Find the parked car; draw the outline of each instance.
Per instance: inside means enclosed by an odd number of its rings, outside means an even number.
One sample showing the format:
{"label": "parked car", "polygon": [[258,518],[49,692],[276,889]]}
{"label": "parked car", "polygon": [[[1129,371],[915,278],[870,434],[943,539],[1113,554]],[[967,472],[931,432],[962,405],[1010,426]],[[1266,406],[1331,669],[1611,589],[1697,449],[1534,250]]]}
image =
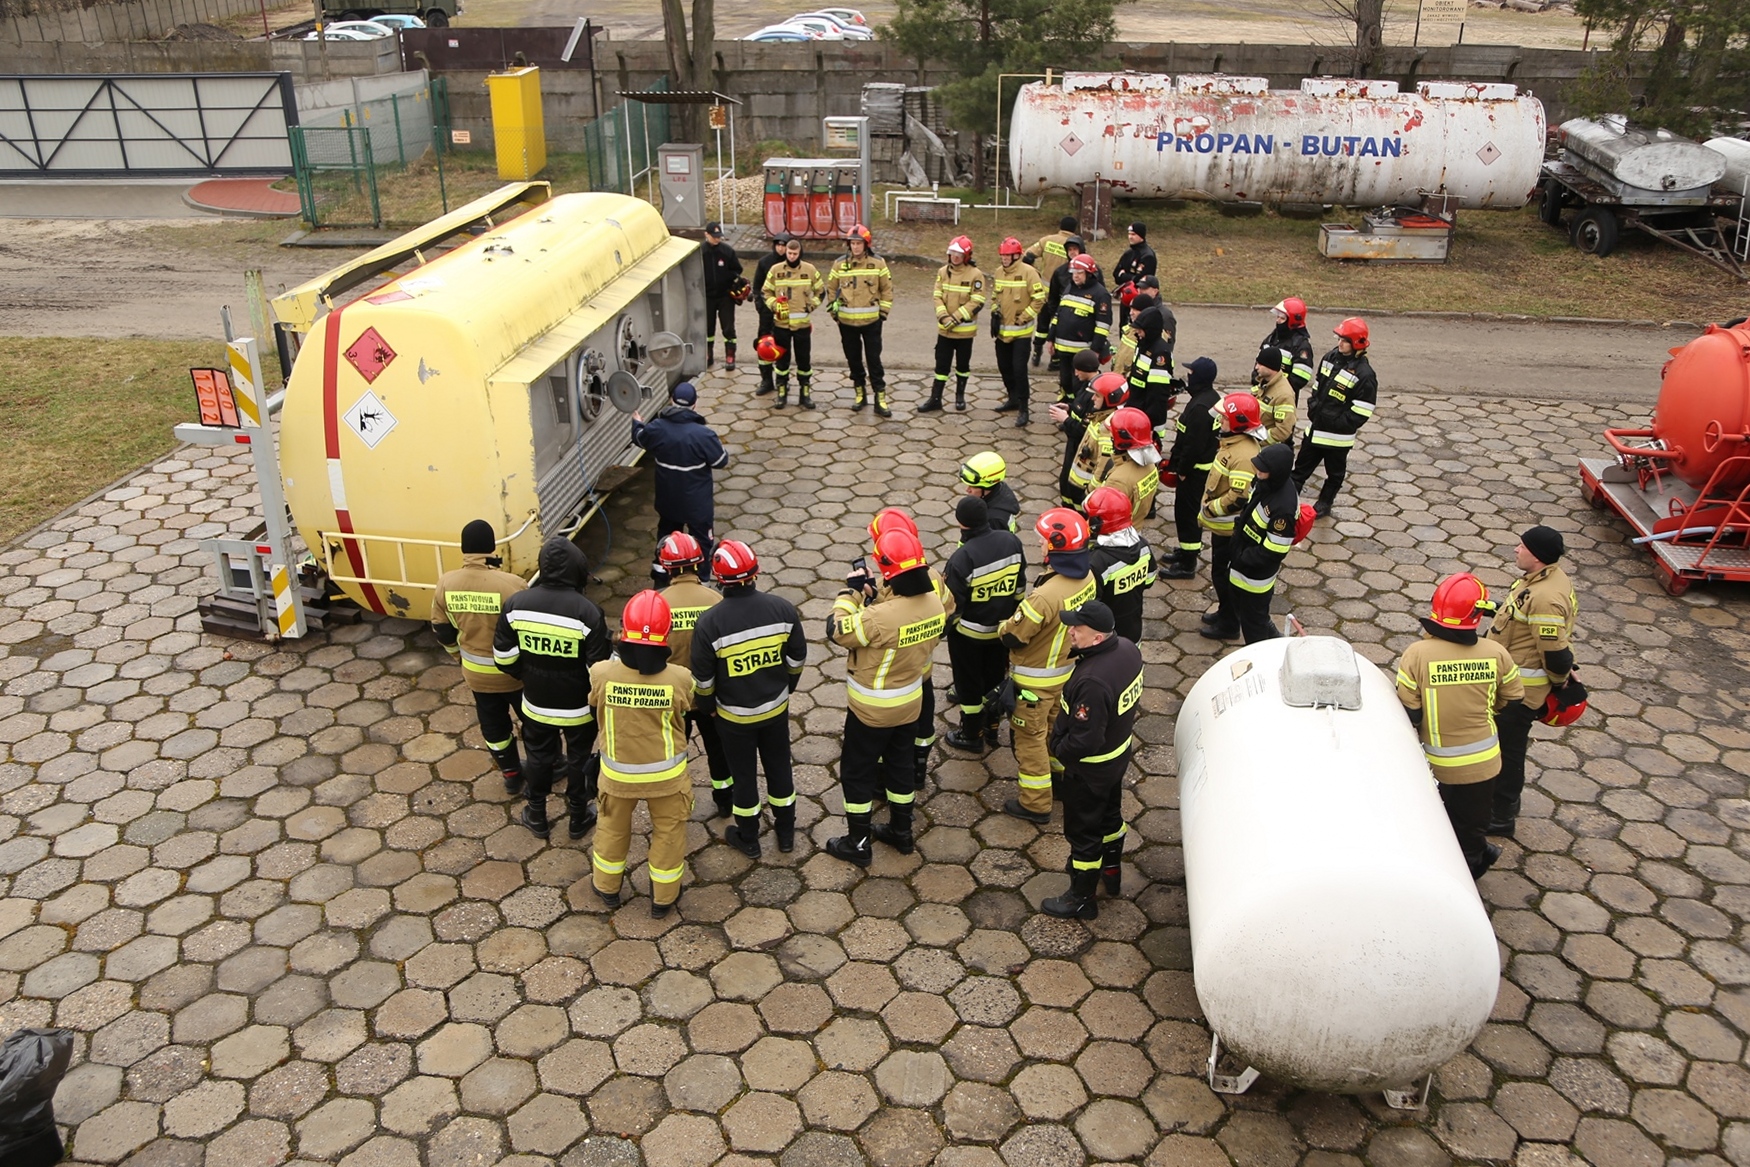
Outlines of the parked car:
{"label": "parked car", "polygon": [[321,40],[342,41],[362,43],[378,40],[388,35],[393,35],[386,29],[373,33],[363,31],[357,28],[343,27],[337,24],[329,24],[319,31],[311,31],[300,38],[307,41]]}
{"label": "parked car", "polygon": [[765,27],[747,36],[743,40],[765,42],[799,42],[830,39],[823,31],[784,23]]}
{"label": "parked car", "polygon": [[386,14],[370,17],[369,22],[386,26],[396,30],[415,29],[422,29],[427,27],[426,22],[418,16],[409,14]]}
{"label": "parked car", "polygon": [[868,27],[868,23],[863,14],[859,10],[848,8],[827,8],[816,11],[823,14],[834,16],[847,25],[853,24],[859,27]]}
{"label": "parked car", "polygon": [[864,30],[853,32],[833,19],[820,16],[796,15],[787,19],[784,23],[795,26],[816,29],[824,34],[824,39],[834,40],[858,39],[856,40],[870,39],[871,34]]}
{"label": "parked car", "polygon": [[828,22],[848,39],[874,39],[874,34],[872,30],[848,21],[827,10],[818,10],[797,15],[790,18],[789,24],[804,20],[811,21],[823,20]]}
{"label": "parked car", "polygon": [[331,22],[325,27],[332,32],[351,32],[359,34],[364,39],[381,39],[395,36],[395,29],[374,20],[344,20]]}

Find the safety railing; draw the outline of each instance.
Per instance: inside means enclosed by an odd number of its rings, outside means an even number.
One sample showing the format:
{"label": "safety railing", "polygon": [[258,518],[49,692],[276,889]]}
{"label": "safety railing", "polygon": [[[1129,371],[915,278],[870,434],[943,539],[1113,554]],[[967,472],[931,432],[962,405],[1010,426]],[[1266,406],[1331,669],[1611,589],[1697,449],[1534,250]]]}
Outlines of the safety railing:
{"label": "safety railing", "polygon": [[[434,590],[438,579],[447,571],[462,566],[460,541],[421,539],[361,532],[319,531],[316,554],[325,575],[333,582],[387,588],[401,587],[429,591]],[[395,574],[386,574],[373,567],[371,545],[387,546],[395,557]],[[421,565],[429,552],[432,571],[429,576],[416,576],[409,571],[410,548]],[[498,541],[498,548],[504,548],[523,534],[537,519],[532,511],[521,526]],[[352,563],[349,548],[356,548],[361,563]],[[348,570],[341,570],[337,563],[340,556],[345,556]]]}

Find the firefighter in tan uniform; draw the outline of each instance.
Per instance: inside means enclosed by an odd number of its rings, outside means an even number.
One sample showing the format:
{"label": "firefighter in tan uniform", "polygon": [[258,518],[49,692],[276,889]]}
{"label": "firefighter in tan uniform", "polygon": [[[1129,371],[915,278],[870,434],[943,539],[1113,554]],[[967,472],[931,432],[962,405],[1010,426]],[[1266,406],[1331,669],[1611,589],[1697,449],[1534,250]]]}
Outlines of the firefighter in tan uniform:
{"label": "firefighter in tan uniform", "polygon": [[[828,619],[828,638],[851,651],[846,665],[848,702],[839,774],[848,833],[825,844],[828,854],[863,868],[872,862],[871,839],[879,840],[906,855],[913,852],[912,813],[915,796],[913,739],[933,650],[945,631],[946,618],[942,602],[937,597],[920,540],[913,533],[899,528],[884,530],[876,540],[877,567],[893,598],[877,603],[875,586],[865,570],[852,572]],[[873,827],[871,820],[878,764],[886,765],[885,797],[890,811],[890,822]]]}
{"label": "firefighter in tan uniform", "polygon": [[852,411],[861,411],[869,402],[869,388],[873,386],[876,415],[883,418],[891,416],[882,361],[883,325],[892,310],[892,281],[888,263],[873,251],[872,232],[860,224],[846,232],[847,254],[832,265],[824,281],[824,295],[829,315],[837,322],[854,394]]}
{"label": "firefighter in tan uniform", "polygon": [[622,630],[617,655],[590,668],[590,702],[600,727],[597,742],[600,753],[599,814],[593,849],[593,888],[608,907],[619,907],[629,848],[632,816],[638,802],[645,801],[652,823],[648,855],[652,894],[651,917],[666,917],[679,897],[684,869],[686,826],[694,804],[689,780],[685,715],[693,705],[693,680],[688,668],[669,662],[670,608],[660,593],[646,589],[629,599],[621,617]]}
{"label": "firefighter in tan uniform", "polygon": [[1139,525],[1151,514],[1159,484],[1159,453],[1154,444],[1153,426],[1146,412],[1134,407],[1124,407],[1113,412],[1105,424],[1112,448],[1095,472],[1089,492],[1103,486],[1115,488],[1131,500],[1134,523]]}
{"label": "firefighter in tan uniform", "polygon": [[1097,375],[1067,403],[1053,403],[1048,414],[1066,436],[1064,465],[1060,479],[1060,499],[1063,506],[1080,507],[1090,490],[1098,470],[1114,452],[1107,423],[1114,412],[1128,402],[1129,388],[1125,378],[1114,371]]}
{"label": "firefighter in tan uniform", "polygon": [[[921,789],[927,777],[930,754],[936,740],[935,724],[936,696],[933,681],[933,665],[924,667],[921,703],[914,729],[914,786]],[[870,555],[879,561],[879,542],[882,535],[891,530],[903,530],[921,542],[921,536],[915,522],[907,512],[897,507],[887,507],[878,512],[869,522]],[[940,573],[932,566],[928,571],[932,593],[943,606],[946,617],[954,617],[957,601]],[[869,603],[879,604],[892,599],[896,593],[884,578]]]}
{"label": "firefighter in tan uniform", "polygon": [[1404,651],[1397,668],[1397,693],[1418,732],[1453,829],[1473,877],[1481,877],[1500,854],[1500,846],[1487,842],[1485,830],[1492,804],[1492,782],[1502,763],[1496,721],[1499,711],[1523,700],[1524,687],[1512,657],[1501,643],[1477,637],[1483,615],[1493,612],[1486,589],[1474,575],[1462,573],[1445,578],[1435,589],[1428,616],[1421,621],[1427,635]]}
{"label": "firefighter in tan uniform", "polygon": [[1017,766],[1018,798],[1005,801],[1003,812],[1040,825],[1050,821],[1054,764],[1049,752],[1049,734],[1064,686],[1074,669],[1069,636],[1059,617],[1062,611],[1076,608],[1096,597],[1097,589],[1089,548],[1090,530],[1082,515],[1061,506],[1045,512],[1036,523],[1045,568],[1015,614],[1000,626],[1002,642],[1010,649],[1010,670],[1017,694],[1010,722]]}
{"label": "firefighter in tan uniform", "polygon": [[1005,391],[1005,400],[996,407],[999,413],[1026,409],[1030,400],[1030,382],[1027,365],[1029,339],[1039,325],[1041,312],[1047,300],[1047,287],[1039,272],[1022,259],[1022,246],[1017,238],[1010,236],[999,245],[1000,270],[993,276],[994,288],[991,307],[991,331],[995,341],[995,356]]}
{"label": "firefighter in tan uniform", "polygon": [[1249,392],[1236,392],[1225,395],[1212,410],[1223,431],[1203,491],[1203,501],[1197,520],[1210,534],[1212,571],[1211,582],[1217,598],[1217,607],[1204,615],[1200,635],[1210,639],[1225,640],[1237,638],[1242,634],[1229,597],[1232,544],[1237,518],[1245,507],[1254,475],[1253,460],[1262,449],[1264,436],[1259,401]]}
{"label": "firefighter in tan uniform", "polygon": [[930,396],[917,407],[918,412],[931,412],[943,409],[943,398],[951,364],[956,376],[955,410],[963,411],[967,408],[965,393],[970,370],[970,360],[977,329],[976,316],[988,303],[990,291],[988,278],[972,263],[973,244],[969,237],[962,235],[954,238],[947,247],[947,263],[937,270],[932,298],[939,328],[935,349],[935,372]]}
{"label": "firefighter in tan uniform", "polygon": [[1562,535],[1551,527],[1539,526],[1527,529],[1515,551],[1515,561],[1522,574],[1513,584],[1507,601],[1498,611],[1488,636],[1505,647],[1519,668],[1525,691],[1524,701],[1505,710],[1497,720],[1501,739],[1501,771],[1495,782],[1488,834],[1513,837],[1524,783],[1530,725],[1541,716],[1557,725],[1558,713],[1587,700],[1583,687],[1572,678],[1574,662],[1571,642],[1578,605],[1572,582],[1557,562],[1566,550]]}
{"label": "firefighter in tan uniform", "polygon": [[[1048,288],[1053,274],[1069,259],[1065,242],[1077,236],[1079,221],[1074,216],[1063,216],[1058,232],[1045,236],[1028,248],[1023,256],[1023,261],[1035,269]],[[1032,364],[1035,368],[1041,364],[1042,352],[1048,339],[1053,317],[1049,312],[1039,316],[1033,333]]]}
{"label": "firefighter in tan uniform", "polygon": [[[670,659],[678,663],[690,664],[694,628],[700,616],[723,599],[723,595],[702,581],[699,572],[705,554],[698,541],[687,533],[676,531],[664,537],[658,547],[658,563],[667,582],[660,592],[670,608],[671,626],[669,637]],[[689,711],[686,717],[689,738],[696,727],[706,754],[714,802],[720,815],[729,816],[732,810],[732,777],[715,718]]]}
{"label": "firefighter in tan uniform", "polygon": [[508,795],[520,795],[523,785],[522,768],[511,710],[522,690],[521,682],[498,668],[493,658],[493,638],[504,601],[528,587],[522,578],[501,569],[502,560],[494,555],[497,536],[487,520],[473,520],[461,532],[463,567],[444,573],[437,582],[430,619],[435,636],[460,664],[474,701],[485,746],[501,772]]}
{"label": "firefighter in tan uniform", "polygon": [[811,357],[812,329],[811,312],[822,303],[824,285],[822,277],[814,265],[802,260],[802,242],[792,237],[786,241],[783,259],[769,270],[760,293],[775,321],[774,337],[782,351],[775,368],[777,396],[774,407],[783,408],[787,405],[790,367],[795,362],[800,388],[800,405],[807,410],[815,408],[811,395],[812,367]]}
{"label": "firefighter in tan uniform", "polygon": [[1292,443],[1297,415],[1295,394],[1289,376],[1295,358],[1292,352],[1284,348],[1266,347],[1260,351],[1255,367],[1256,381],[1252,390],[1259,400],[1261,416],[1266,432],[1266,445],[1287,442]]}

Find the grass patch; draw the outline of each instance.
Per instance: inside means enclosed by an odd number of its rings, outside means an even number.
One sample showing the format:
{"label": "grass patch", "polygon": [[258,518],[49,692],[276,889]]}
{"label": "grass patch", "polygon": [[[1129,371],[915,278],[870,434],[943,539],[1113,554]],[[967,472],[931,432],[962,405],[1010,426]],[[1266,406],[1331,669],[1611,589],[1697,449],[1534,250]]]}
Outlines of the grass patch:
{"label": "grass patch", "polygon": [[[507,184],[498,177],[496,159],[492,151],[452,150],[440,160],[432,150],[403,167],[380,168],[377,174],[378,200],[384,227],[404,228],[422,225],[444,214],[446,204],[452,210]],[[351,174],[329,172],[316,174],[318,205],[323,227],[371,227],[372,219],[368,191],[356,190]],[[579,153],[550,154],[545,168],[535,177],[552,183],[554,194],[588,190],[585,154]]]}
{"label": "grass patch", "polygon": [[[1720,320],[1742,315],[1743,284],[1697,258],[1645,236],[1628,232],[1613,254],[1600,260],[1572,248],[1565,232],[1541,223],[1534,205],[1518,211],[1461,211],[1450,259],[1444,264],[1388,264],[1328,260],[1317,253],[1319,221],[1288,219],[1270,212],[1231,218],[1209,203],[1119,202],[1112,213],[1118,225],[1140,220],[1150,225],[1149,241],[1159,255],[1163,289],[1169,302],[1267,304],[1298,294],[1313,304],[1368,310],[1440,311],[1667,320]],[[877,247],[889,253],[936,256],[955,232],[972,237],[979,264],[994,264],[1000,238],[1012,233],[1027,244],[1056,229],[1059,216],[1075,211],[1068,198],[1048,198],[1040,209],[1015,212],[963,211],[960,226],[877,223]],[[1095,243],[1091,251],[1103,269],[1109,269],[1127,245],[1122,233]],[[1360,214],[1336,209],[1325,219],[1358,223]]]}
{"label": "grass patch", "polygon": [[0,337],[0,383],[8,388],[0,398],[0,431],[9,434],[7,458],[0,460],[0,547],[110,482],[173,449],[172,425],[195,418],[195,401],[187,370],[197,366],[223,366],[224,346],[214,342]]}

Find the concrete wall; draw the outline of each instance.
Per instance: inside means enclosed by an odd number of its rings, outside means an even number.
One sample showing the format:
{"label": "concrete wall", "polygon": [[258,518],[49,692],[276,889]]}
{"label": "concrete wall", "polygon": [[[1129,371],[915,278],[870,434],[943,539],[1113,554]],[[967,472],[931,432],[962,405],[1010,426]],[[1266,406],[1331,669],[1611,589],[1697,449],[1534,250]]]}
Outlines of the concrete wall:
{"label": "concrete wall", "polygon": [[[819,146],[821,117],[859,114],[861,86],[868,81],[933,86],[954,76],[938,64],[924,70],[884,43],[774,44],[722,41],[716,44],[715,88],[744,102],[736,111],[736,140],[744,146],[763,140],[784,140],[804,149]],[[1562,93],[1564,85],[1580,75],[1597,54],[1576,51],[1466,45],[1435,48],[1385,47],[1376,75],[1409,86],[1420,80],[1456,78],[1510,82],[1537,95],[1545,104],[1552,126],[1570,115]],[[1125,69],[1167,73],[1223,72],[1268,77],[1273,87],[1295,88],[1303,78],[1342,67],[1337,51],[1325,46],[1141,43],[1112,45],[1113,54]],[[603,110],[619,103],[617,92],[642,90],[667,74],[666,53],[660,41],[612,42],[597,43],[598,81]],[[581,126],[594,116],[588,76],[580,72],[543,74],[544,112],[552,150],[579,149]],[[483,73],[449,73],[456,127],[473,130],[475,143],[490,142],[490,118]]]}
{"label": "concrete wall", "polygon": [[44,10],[0,19],[0,44],[59,42],[106,42],[156,39],[172,31],[178,24],[213,23],[236,15],[259,12],[259,0],[131,0],[127,3],[109,3],[63,10]]}
{"label": "concrete wall", "polygon": [[328,42],[325,61],[321,44],[301,41],[113,41],[88,44],[80,41],[10,44],[0,39],[0,74],[88,74],[236,72],[289,72],[298,83],[389,74],[402,70],[396,41],[386,39],[374,42]]}

